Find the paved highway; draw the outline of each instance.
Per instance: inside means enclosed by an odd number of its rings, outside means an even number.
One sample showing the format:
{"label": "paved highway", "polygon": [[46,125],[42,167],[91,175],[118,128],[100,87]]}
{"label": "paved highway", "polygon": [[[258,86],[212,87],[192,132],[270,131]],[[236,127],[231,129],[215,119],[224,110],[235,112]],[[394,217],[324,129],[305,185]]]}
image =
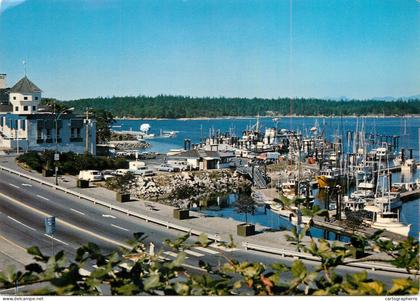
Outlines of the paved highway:
{"label": "paved highway", "polygon": [[[47,254],[51,254],[51,238],[44,235],[44,217],[54,215],[57,219],[57,231],[54,237],[55,251],[63,249],[72,259],[78,246],[88,242],[94,242],[106,251],[110,251],[119,246],[126,245],[127,241],[131,239],[134,232],[143,232],[148,236],[147,243],[153,241],[157,249],[164,249],[164,255],[168,258],[174,258],[174,254],[167,248],[163,246],[162,241],[167,238],[173,239],[183,234],[181,232],[143,221],[108,209],[77,198],[19,177],[0,171],[0,234],[8,239],[25,248],[36,244]],[[192,266],[197,266],[198,260],[203,260],[215,265],[225,261],[220,255],[225,251],[213,246],[209,249],[195,248],[187,252],[187,265]],[[268,264],[279,261],[291,263],[294,259],[250,251],[238,250],[226,252],[227,256],[243,261],[258,261]],[[371,277],[390,283],[393,278],[401,277],[404,275],[393,273],[376,272],[369,272]],[[360,268],[344,267],[337,270],[341,273],[350,273],[359,272]],[[307,262],[311,266],[315,265],[311,262]]]}

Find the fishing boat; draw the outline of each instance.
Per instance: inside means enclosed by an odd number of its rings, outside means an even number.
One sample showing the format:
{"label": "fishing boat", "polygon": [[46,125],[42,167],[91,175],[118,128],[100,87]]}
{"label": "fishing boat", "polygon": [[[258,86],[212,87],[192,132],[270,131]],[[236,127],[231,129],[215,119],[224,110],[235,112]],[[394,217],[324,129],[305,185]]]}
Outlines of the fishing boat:
{"label": "fishing boat", "polygon": [[402,206],[402,202],[399,196],[399,193],[390,193],[387,195],[380,196],[374,198],[374,205],[381,209],[382,212],[387,212],[393,210],[391,209],[396,209]]}
{"label": "fishing boat", "polygon": [[340,169],[336,168],[327,168],[329,169],[322,170],[320,171],[320,175],[316,176],[319,188],[331,187],[335,186],[339,183],[340,177]]}
{"label": "fishing boat", "polygon": [[365,206],[365,210],[373,212],[373,222],[366,221],[371,225],[372,228],[380,229],[384,229],[391,232],[407,237],[411,228],[411,224],[407,225],[400,223],[399,216],[398,212],[386,211],[381,211],[379,207],[373,206]]}
{"label": "fishing boat", "polygon": [[356,211],[363,210],[365,207],[367,203],[366,199],[352,196],[351,197],[345,196],[343,198],[345,208],[346,208],[352,211]]}

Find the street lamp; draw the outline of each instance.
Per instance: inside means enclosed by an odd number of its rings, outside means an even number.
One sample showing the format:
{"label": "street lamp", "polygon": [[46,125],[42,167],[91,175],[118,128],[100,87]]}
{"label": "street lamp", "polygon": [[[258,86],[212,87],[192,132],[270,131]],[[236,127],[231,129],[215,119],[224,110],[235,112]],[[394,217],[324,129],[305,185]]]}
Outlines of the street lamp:
{"label": "street lamp", "polygon": [[56,115],[55,122],[55,140],[56,148],[54,156],[55,166],[55,185],[58,185],[58,166],[57,161],[59,160],[58,147],[58,121],[60,117],[61,117],[63,113],[73,111],[74,109],[74,107],[73,107],[62,110],[59,114]]}

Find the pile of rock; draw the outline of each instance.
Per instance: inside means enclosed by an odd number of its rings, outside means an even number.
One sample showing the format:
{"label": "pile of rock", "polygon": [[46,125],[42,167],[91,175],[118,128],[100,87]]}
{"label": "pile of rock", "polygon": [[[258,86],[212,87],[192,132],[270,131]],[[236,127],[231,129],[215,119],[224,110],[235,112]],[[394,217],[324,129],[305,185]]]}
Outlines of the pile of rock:
{"label": "pile of rock", "polygon": [[174,175],[167,175],[165,179],[139,177],[136,188],[132,192],[137,198],[147,200],[158,200],[170,205],[180,207],[185,207],[192,202],[208,197],[215,194],[219,194],[237,193],[250,185],[249,181],[227,170],[219,171],[211,171],[195,173],[185,172]]}

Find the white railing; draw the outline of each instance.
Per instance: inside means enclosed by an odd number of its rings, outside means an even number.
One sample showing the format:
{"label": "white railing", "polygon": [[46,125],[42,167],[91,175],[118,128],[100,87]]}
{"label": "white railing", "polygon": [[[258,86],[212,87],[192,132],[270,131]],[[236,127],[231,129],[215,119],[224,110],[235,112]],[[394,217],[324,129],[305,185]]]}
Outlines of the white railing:
{"label": "white railing", "polygon": [[[288,250],[280,248],[276,248],[264,246],[259,245],[245,242],[243,244],[245,250],[252,250],[279,255],[283,257],[291,257],[297,259],[301,259],[320,262],[319,258],[307,253]],[[364,269],[377,270],[382,270],[382,271],[398,273],[409,274],[405,269],[394,267],[390,265],[386,265],[376,262],[373,260],[370,262],[352,262],[345,265]],[[420,275],[419,271],[417,274]]]}

